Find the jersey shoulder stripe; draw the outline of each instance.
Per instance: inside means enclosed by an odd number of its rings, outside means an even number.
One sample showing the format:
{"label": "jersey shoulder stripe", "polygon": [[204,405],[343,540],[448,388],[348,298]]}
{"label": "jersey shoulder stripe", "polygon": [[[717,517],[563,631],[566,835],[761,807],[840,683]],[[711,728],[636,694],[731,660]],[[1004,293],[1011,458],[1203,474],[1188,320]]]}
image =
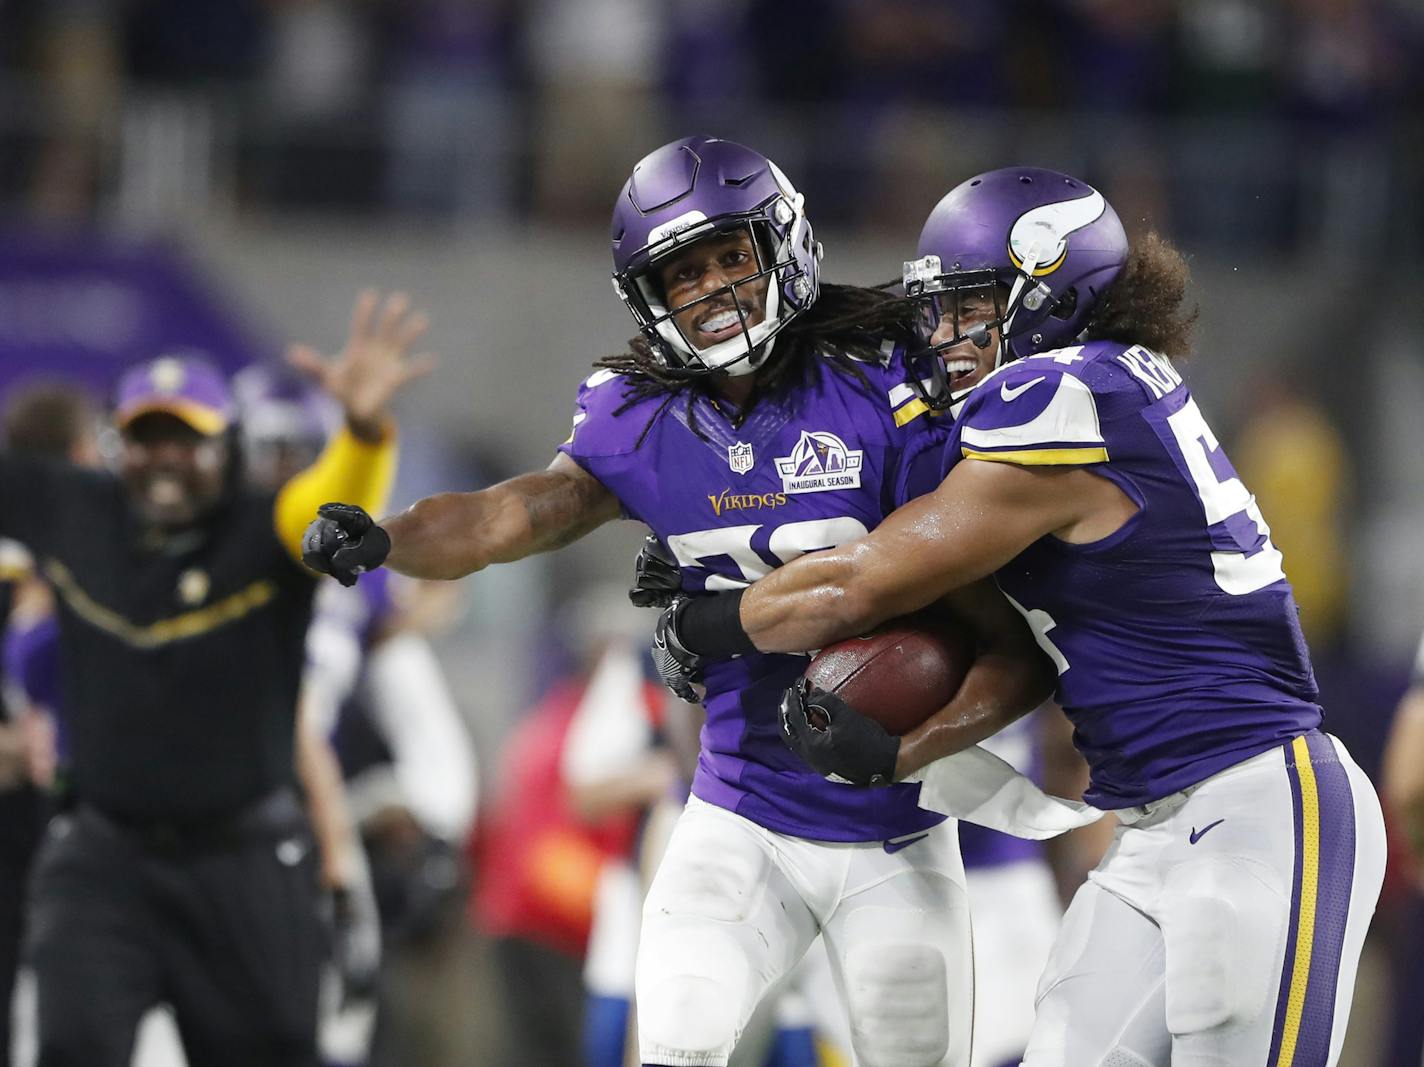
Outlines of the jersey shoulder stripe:
{"label": "jersey shoulder stripe", "polygon": [[1109,458],[1092,389],[1064,367],[1045,362],[1022,361],[981,382],[969,398],[960,419],[960,448],[962,457],[1027,465],[1087,464],[1104,462]]}
{"label": "jersey shoulder stripe", "polygon": [[[911,381],[907,353],[903,347],[888,339],[882,343],[880,351],[882,358],[881,366],[888,384],[887,396],[895,428],[902,428],[930,411],[929,406]],[[924,379],[920,384],[927,389],[931,383]]]}

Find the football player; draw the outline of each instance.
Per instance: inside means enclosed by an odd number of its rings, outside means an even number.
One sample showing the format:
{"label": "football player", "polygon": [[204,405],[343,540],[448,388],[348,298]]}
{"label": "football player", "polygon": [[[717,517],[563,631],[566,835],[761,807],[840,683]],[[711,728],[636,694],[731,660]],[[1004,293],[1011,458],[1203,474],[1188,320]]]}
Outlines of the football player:
{"label": "football player", "polygon": [[[879,291],[819,283],[821,252],[797,191],[769,159],[734,142],[694,136],[662,147],[639,163],[617,199],[612,230],[615,288],[641,329],[629,352],[604,361],[579,391],[573,432],[550,467],[475,493],[435,495],[377,526],[357,508],[326,507],[308,531],[307,561],[346,582],[381,562],[416,576],[450,578],[569,543],[610,520],[626,516],[644,521],[677,558],[684,593],[739,588],[800,554],[856,538],[882,520],[912,441],[944,432],[906,382],[905,347],[912,334],[903,306]],[[967,1062],[973,982],[963,875],[952,830],[918,802],[919,787],[901,783],[873,793],[836,786],[803,766],[780,744],[776,710],[781,691],[804,670],[804,658],[759,654],[705,664],[706,721],[692,798],[679,821],[644,908],[635,985],[642,1063],[724,1065],[753,1009],[821,933],[831,954],[861,1061],[903,1067]],[[1045,696],[1051,676],[1024,625],[993,589],[978,587],[965,598],[984,651],[965,684],[999,715],[1017,714]]]}
{"label": "football player", "polygon": [[[696,653],[783,652],[819,647],[930,603],[956,587],[993,575],[1057,666],[1057,693],[1092,773],[1086,800],[1119,815],[1116,843],[1073,900],[1041,983],[1026,1065],[1263,1063],[1327,1065],[1338,1058],[1359,954],[1384,874],[1384,830],[1376,792],[1337,739],[1321,731],[1321,707],[1289,582],[1266,525],[1171,360],[1187,353],[1194,314],[1182,310],[1188,271],[1178,252],[1153,235],[1130,248],[1116,214],[1098,191],[1067,175],[1030,167],[982,173],[951,191],[929,216],[905,278],[936,354],[923,399],[959,410],[951,438],[906,481],[913,499],[863,540],[799,559],[721,605],[694,600],[676,621]],[[936,789],[936,759],[990,735],[1007,721],[960,696],[905,739],[891,737],[834,696],[800,687],[790,689],[782,709],[787,739],[817,770],[865,784],[924,771],[926,794]],[[703,637],[713,616],[725,626],[715,642]]]}

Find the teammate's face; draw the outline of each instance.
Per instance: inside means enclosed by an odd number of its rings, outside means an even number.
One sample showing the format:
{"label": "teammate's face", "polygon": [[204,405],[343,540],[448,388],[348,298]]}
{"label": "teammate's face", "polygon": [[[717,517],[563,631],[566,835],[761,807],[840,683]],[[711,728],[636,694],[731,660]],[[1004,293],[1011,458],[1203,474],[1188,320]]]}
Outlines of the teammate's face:
{"label": "teammate's face", "polygon": [[225,438],[203,436],[177,417],[164,413],[150,413],[135,419],[122,433],[121,473],[140,511],[149,522],[165,528],[181,527],[199,518],[216,504],[221,494],[229,455]]}
{"label": "teammate's face", "polygon": [[948,371],[951,388],[957,393],[971,387],[994,369],[1000,341],[999,321],[1005,295],[999,288],[986,286],[941,294],[933,304],[939,318],[933,324],[930,342],[932,346],[946,345],[938,352]]}
{"label": "teammate's face", "polygon": [[657,279],[662,288],[666,305],[672,312],[672,320],[691,346],[700,350],[739,335],[744,325],[748,329],[763,322],[769,276],[737,284],[756,275],[760,268],[752,236],[746,229],[705,238],[670,256],[657,265]]}

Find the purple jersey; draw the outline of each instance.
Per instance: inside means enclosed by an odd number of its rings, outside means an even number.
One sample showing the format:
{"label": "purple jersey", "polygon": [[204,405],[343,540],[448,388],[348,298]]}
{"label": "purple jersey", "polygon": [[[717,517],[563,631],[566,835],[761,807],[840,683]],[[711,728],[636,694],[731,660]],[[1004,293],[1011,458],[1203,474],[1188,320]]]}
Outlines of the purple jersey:
{"label": "purple jersey", "polygon": [[53,716],[56,730],[56,749],[61,762],[67,757],[68,747],[66,724],[63,717],[62,676],[59,663],[60,631],[57,617],[49,615],[28,624],[18,625],[12,619],[3,636],[4,675],[21,692],[29,703],[43,708]]}
{"label": "purple jersey", "polygon": [[[819,362],[812,383],[781,398],[766,399],[736,428],[712,399],[696,393],[690,418],[686,396],[640,400],[624,411],[624,379],[606,370],[593,374],[580,388],[573,434],[563,450],[616,495],[628,515],[645,523],[677,555],[687,592],[740,589],[789,559],[858,538],[883,519],[896,495],[904,449],[911,440],[930,434],[943,442],[945,431],[928,417],[908,385],[900,353],[893,352],[882,362],[857,363],[864,381]],[[918,783],[863,790],[829,782],[805,766],[781,741],[777,710],[783,693],[805,670],[805,656],[751,654],[707,665],[706,720],[693,794],[777,832],[815,840],[878,841],[924,830],[944,818],[917,807]]]}
{"label": "purple jersey", "polygon": [[[1170,361],[1138,346],[1097,342],[1033,356],[1008,364],[980,383],[968,397],[934,478],[965,458],[1028,465],[1083,465],[1114,482],[1140,509],[1120,530],[1093,544],[1073,545],[1047,535],[995,574],[999,585],[1029,623],[1058,670],[1058,700],[1075,726],[1075,743],[1091,767],[1088,801],[1104,809],[1138,805],[1173,793],[1239,761],[1319,726],[1318,696],[1292,593],[1265,522]],[[930,489],[917,464],[912,493]]]}

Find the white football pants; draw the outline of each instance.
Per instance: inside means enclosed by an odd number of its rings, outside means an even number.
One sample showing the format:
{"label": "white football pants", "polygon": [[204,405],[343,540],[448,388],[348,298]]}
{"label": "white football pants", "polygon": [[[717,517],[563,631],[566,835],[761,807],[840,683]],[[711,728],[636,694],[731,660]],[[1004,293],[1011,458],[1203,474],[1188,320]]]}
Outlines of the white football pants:
{"label": "white football pants", "polygon": [[1039,1067],[1213,1067],[1236,1064],[1275,1067],[1329,1067],[1337,1062],[1350,1009],[1358,958],[1382,883],[1386,849],[1382,814],[1374,789],[1337,739],[1315,731],[1229,768],[1178,794],[1118,813],[1124,822],[1109,852],[1071,904],[1040,984],[1035,1022],[1024,1064]]}
{"label": "white football pants", "polygon": [[819,933],[824,938],[837,991],[849,1020],[857,1067],[966,1067],[973,1015],[973,978],[968,906],[954,820],[907,841],[844,844],[812,841],[771,832],[740,816],[693,798],[679,819],[644,906],[636,976],[637,1013],[642,1063],[681,1067],[723,1067],[759,1000],[795,966]]}

